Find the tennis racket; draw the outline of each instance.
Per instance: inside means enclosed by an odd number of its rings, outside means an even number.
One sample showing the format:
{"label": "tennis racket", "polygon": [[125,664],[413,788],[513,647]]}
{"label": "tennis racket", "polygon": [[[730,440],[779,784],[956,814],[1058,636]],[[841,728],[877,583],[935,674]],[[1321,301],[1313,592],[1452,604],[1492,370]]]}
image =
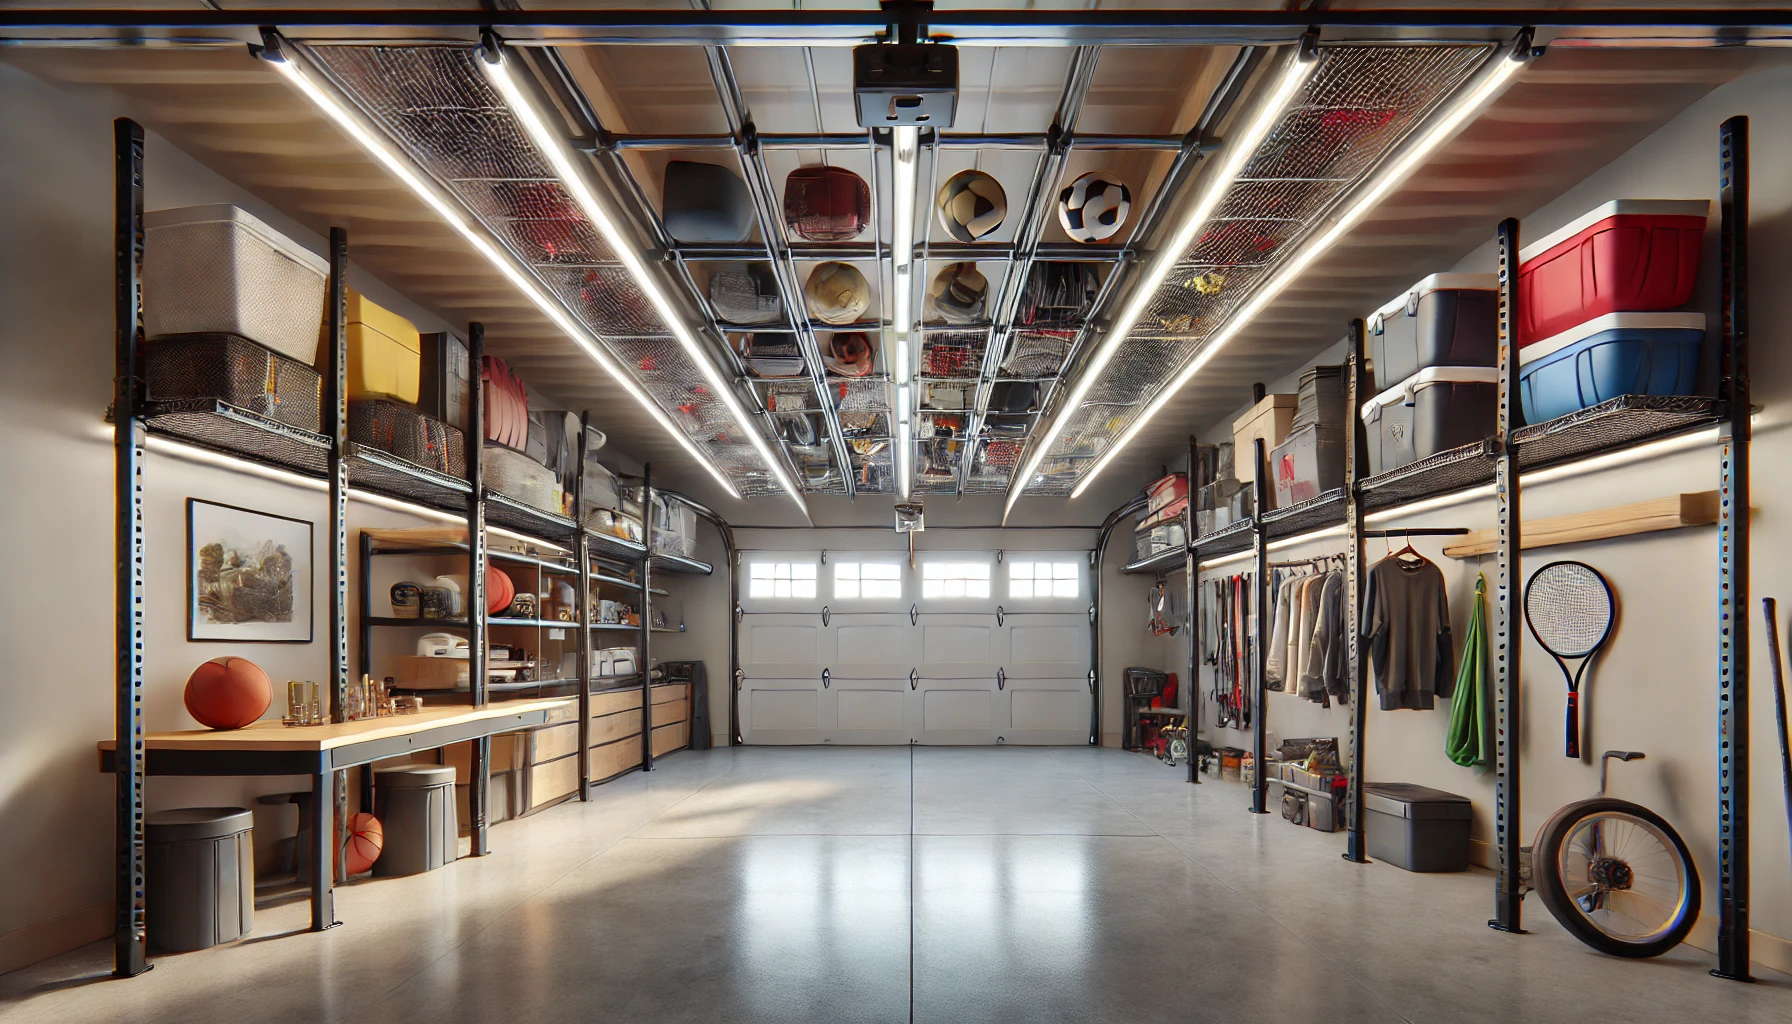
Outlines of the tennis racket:
{"label": "tennis racket", "polygon": [[[1568,686],[1566,714],[1566,757],[1580,757],[1578,701],[1579,689],[1584,671],[1609,638],[1615,612],[1615,602],[1610,585],[1596,569],[1577,561],[1556,561],[1541,567],[1529,579],[1524,600],[1527,625],[1541,647],[1558,661]],[[1571,674],[1568,659],[1581,659]]]}

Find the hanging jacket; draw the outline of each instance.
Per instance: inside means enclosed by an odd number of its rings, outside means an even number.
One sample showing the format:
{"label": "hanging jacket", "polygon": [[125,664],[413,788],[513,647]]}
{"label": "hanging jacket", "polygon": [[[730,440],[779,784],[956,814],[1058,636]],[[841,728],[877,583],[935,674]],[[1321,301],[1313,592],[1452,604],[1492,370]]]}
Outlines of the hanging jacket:
{"label": "hanging jacket", "polygon": [[1282,689],[1286,678],[1287,641],[1289,626],[1290,596],[1303,577],[1293,576],[1278,583],[1271,591],[1275,599],[1275,607],[1266,660],[1266,678],[1270,689]]}
{"label": "hanging jacket", "polygon": [[1319,584],[1315,625],[1311,646],[1301,676],[1300,695],[1316,702],[1324,702],[1328,696],[1342,699],[1348,691],[1344,680],[1347,642],[1343,612],[1344,574],[1334,571],[1326,573]]}
{"label": "hanging jacket", "polygon": [[1428,560],[1408,566],[1392,555],[1375,564],[1368,572],[1363,639],[1369,644],[1382,710],[1433,710],[1435,696],[1449,697],[1454,690],[1455,672],[1447,599],[1441,570]]}

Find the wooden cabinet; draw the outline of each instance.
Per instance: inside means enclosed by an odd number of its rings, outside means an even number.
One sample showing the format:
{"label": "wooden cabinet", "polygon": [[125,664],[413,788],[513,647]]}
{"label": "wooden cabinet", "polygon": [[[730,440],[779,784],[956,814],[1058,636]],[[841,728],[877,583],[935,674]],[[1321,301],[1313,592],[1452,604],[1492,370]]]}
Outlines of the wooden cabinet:
{"label": "wooden cabinet", "polygon": [[[574,753],[555,760],[534,764],[529,771],[528,813],[532,813],[576,794],[578,790],[578,759]],[[576,733],[573,742],[576,751]]]}
{"label": "wooden cabinet", "polygon": [[623,739],[593,747],[590,752],[590,773],[593,782],[606,780],[632,768],[639,767],[642,761],[642,746],[639,737],[637,722],[637,733]]}
{"label": "wooden cabinet", "polygon": [[690,746],[690,724],[687,720],[655,727],[653,735],[653,753],[656,758]]}

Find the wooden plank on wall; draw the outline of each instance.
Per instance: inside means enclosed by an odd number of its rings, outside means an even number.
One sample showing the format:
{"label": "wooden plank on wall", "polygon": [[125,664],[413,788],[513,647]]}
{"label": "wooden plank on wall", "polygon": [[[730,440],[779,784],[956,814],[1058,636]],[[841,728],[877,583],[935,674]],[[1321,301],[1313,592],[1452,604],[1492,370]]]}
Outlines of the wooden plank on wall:
{"label": "wooden plank on wall", "polygon": [[[1712,490],[1674,495],[1636,503],[1568,515],[1524,521],[1521,547],[1528,549],[1606,539],[1715,523],[1719,513],[1718,491]],[[1461,558],[1490,554],[1496,548],[1495,531],[1487,530],[1468,534],[1442,548],[1445,556]]]}

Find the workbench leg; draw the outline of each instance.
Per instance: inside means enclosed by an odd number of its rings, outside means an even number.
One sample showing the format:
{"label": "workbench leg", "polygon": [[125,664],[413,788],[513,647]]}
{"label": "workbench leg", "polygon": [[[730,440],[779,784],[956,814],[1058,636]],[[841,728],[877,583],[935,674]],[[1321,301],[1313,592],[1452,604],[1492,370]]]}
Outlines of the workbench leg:
{"label": "workbench leg", "polygon": [[336,926],[333,903],[335,825],[334,772],[325,772],[313,776],[309,806],[312,847],[310,851],[312,923],[311,930],[322,931]]}

